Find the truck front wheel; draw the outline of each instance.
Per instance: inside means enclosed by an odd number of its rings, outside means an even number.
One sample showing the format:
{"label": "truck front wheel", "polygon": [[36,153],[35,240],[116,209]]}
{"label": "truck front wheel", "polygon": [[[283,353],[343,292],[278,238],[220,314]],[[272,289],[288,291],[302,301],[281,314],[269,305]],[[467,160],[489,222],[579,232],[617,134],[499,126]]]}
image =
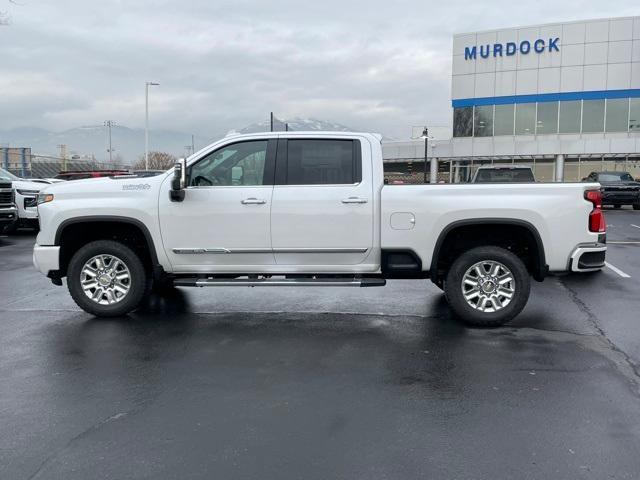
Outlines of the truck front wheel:
{"label": "truck front wheel", "polygon": [[473,326],[486,327],[494,327],[503,325],[519,314],[527,303],[530,291],[530,277],[524,264],[518,257],[508,250],[498,247],[478,247],[467,251],[454,261],[447,275],[445,286],[446,297],[452,310],[465,322]]}
{"label": "truck front wheel", "polygon": [[142,300],[146,289],[147,277],[143,264],[137,254],[127,246],[119,242],[108,240],[100,240],[89,243],[78,250],[73,256],[69,264],[67,274],[67,282],[70,293],[77,305],[85,311],[96,316],[103,317],[121,316],[128,313],[136,308]]}

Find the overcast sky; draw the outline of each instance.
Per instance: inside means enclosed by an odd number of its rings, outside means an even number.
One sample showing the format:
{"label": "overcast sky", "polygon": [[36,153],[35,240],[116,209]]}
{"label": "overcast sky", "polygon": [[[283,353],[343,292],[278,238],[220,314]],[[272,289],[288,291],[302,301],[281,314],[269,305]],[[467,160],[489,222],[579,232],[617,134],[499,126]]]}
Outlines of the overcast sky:
{"label": "overcast sky", "polygon": [[638,0],[593,1],[551,0],[516,2],[512,0],[372,1],[324,0],[320,1],[122,0],[14,0],[0,0],[0,10],[10,14],[11,25],[0,27],[0,130],[27,125],[59,130],[82,125],[101,124],[106,118],[131,127],[144,126],[144,81],[151,80],[162,84],[151,91],[151,127],[190,132],[206,137],[266,119],[271,109],[280,117],[312,117],[341,123],[356,129],[381,132],[398,138],[409,137],[412,125],[450,123],[450,83],[452,34],[461,32],[562,21],[639,14]]}

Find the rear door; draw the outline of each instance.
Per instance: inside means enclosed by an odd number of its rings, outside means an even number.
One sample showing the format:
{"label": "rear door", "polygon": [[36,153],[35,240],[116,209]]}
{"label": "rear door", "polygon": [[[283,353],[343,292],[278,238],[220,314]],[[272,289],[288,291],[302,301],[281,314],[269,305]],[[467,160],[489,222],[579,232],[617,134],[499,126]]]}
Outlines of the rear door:
{"label": "rear door", "polygon": [[303,138],[299,137],[281,138],[277,144],[276,179],[272,198],[271,219],[272,246],[277,264],[291,266],[300,271],[314,271],[314,265],[337,266],[358,264],[363,262],[373,247],[373,196],[371,150],[365,139],[347,138],[338,136],[334,138]]}

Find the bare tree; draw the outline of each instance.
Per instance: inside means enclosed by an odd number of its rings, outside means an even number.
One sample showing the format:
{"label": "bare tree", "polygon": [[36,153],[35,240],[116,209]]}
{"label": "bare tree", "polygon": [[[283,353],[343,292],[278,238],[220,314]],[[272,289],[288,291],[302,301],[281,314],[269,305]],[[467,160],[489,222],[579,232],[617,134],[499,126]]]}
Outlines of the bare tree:
{"label": "bare tree", "polygon": [[[164,152],[153,151],[149,153],[149,169],[160,170],[167,170],[175,165],[176,157],[168,153]],[[145,159],[142,155],[137,162],[133,166],[133,170],[140,170],[145,169]]]}

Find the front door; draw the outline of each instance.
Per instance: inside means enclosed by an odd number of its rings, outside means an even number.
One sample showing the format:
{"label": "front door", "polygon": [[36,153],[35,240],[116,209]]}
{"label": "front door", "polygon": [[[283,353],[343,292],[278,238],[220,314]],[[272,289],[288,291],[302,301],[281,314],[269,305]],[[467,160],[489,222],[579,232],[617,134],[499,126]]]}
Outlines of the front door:
{"label": "front door", "polygon": [[287,271],[318,271],[318,266],[322,266],[322,271],[341,271],[340,266],[355,265],[364,262],[373,247],[373,194],[371,156],[371,150],[366,140],[337,137],[333,139],[292,137],[279,139],[276,178],[273,194],[271,223],[272,243],[277,264]]}
{"label": "front door", "polygon": [[183,202],[171,202],[168,195],[160,195],[160,223],[165,250],[176,272],[184,271],[219,272],[250,272],[259,270],[258,266],[273,265],[275,261],[271,245],[270,214],[272,195],[276,140],[251,140],[226,145],[202,157],[187,168],[187,185]]}

